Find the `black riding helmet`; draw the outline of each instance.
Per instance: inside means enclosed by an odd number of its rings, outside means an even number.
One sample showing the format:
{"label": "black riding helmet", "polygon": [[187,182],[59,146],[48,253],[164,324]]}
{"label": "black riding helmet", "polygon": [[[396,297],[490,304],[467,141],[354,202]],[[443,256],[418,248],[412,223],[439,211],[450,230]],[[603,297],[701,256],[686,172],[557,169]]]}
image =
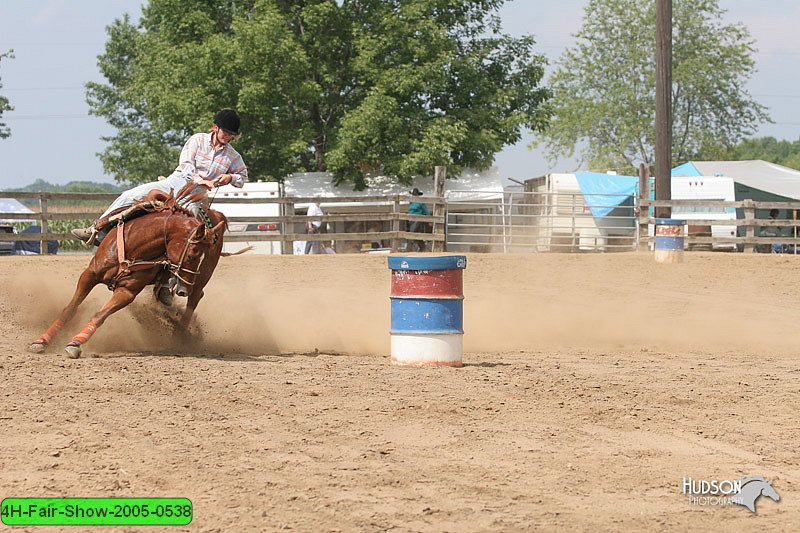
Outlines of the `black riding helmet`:
{"label": "black riding helmet", "polygon": [[233,135],[239,135],[240,119],[237,113],[231,109],[222,109],[214,116],[214,124],[216,125],[226,132]]}

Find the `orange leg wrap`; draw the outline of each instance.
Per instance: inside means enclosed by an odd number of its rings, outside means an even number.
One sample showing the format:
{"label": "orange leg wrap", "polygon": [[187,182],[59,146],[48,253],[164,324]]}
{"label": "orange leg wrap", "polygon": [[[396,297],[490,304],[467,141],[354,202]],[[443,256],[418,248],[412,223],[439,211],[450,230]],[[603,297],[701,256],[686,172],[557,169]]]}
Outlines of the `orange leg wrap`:
{"label": "orange leg wrap", "polygon": [[70,344],[75,344],[79,345],[84,343],[88,341],[94,333],[98,327],[94,323],[90,321],[82,331],[73,338]]}
{"label": "orange leg wrap", "polygon": [[63,328],[64,324],[60,319],[56,319],[51,325],[44,334],[34,341],[34,343],[49,344],[54,336]]}

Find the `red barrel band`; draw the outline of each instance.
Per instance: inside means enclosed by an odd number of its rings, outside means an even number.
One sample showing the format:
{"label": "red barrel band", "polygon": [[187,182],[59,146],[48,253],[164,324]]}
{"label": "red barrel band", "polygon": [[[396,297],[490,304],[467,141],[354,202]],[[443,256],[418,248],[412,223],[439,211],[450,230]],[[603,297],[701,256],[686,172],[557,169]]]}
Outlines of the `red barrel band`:
{"label": "red barrel band", "polygon": [[411,270],[392,270],[391,297],[418,297],[441,298],[463,298],[463,269],[457,269],[444,270],[417,271]]}

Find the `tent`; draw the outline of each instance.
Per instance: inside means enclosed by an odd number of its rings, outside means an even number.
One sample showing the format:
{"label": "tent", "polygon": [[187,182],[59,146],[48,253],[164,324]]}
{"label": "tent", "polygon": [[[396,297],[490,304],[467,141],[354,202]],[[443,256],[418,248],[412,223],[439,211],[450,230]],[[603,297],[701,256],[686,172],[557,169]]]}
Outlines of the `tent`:
{"label": "tent", "polygon": [[[14,213],[33,214],[33,211],[15,199],[5,198],[0,198],[0,213]],[[29,223],[35,221],[32,219],[23,220],[15,219],[0,219],[0,222],[5,223],[27,222]]]}

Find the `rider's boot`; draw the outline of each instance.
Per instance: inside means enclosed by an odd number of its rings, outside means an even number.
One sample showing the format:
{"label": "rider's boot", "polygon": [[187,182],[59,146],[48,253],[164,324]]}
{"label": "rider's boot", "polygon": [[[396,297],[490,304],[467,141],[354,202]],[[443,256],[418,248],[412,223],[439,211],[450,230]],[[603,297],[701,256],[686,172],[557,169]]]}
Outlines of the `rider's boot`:
{"label": "rider's boot", "polygon": [[72,235],[76,237],[90,247],[99,243],[98,235],[98,231],[94,225],[84,228],[79,228],[71,230]]}

